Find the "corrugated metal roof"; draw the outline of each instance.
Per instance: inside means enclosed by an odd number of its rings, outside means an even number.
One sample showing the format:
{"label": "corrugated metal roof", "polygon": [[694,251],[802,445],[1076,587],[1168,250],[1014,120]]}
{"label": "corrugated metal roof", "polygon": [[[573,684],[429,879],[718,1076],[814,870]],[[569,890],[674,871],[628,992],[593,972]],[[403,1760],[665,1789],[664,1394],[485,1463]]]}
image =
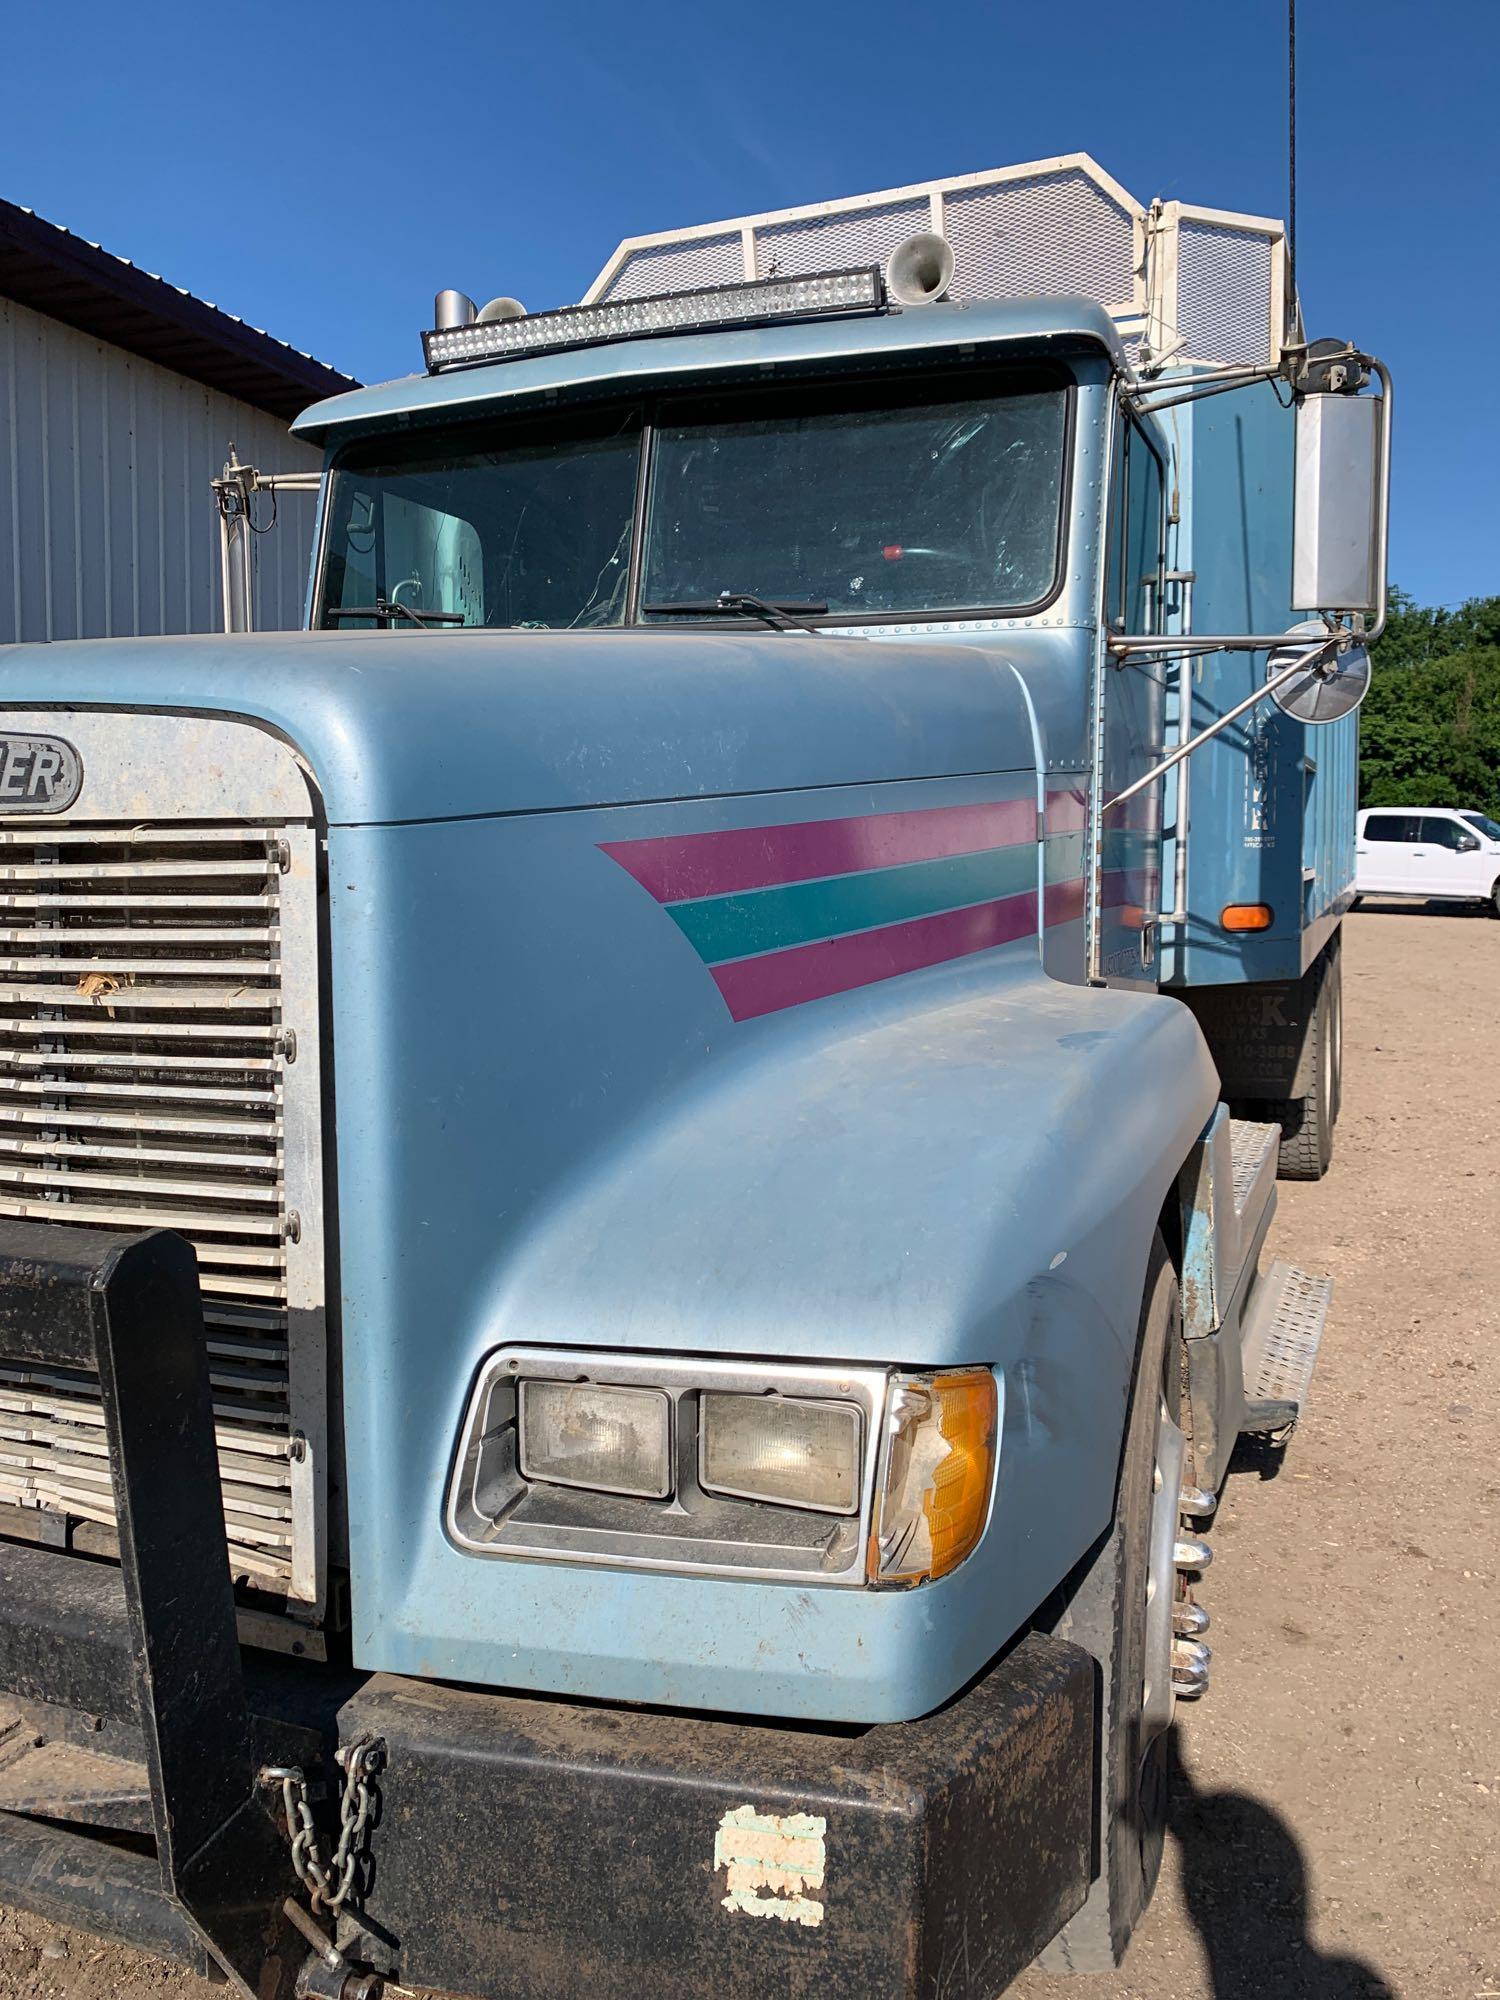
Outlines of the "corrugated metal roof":
{"label": "corrugated metal roof", "polygon": [[0,294],[288,421],[313,401],[360,387],[357,380],[28,210],[0,198]]}

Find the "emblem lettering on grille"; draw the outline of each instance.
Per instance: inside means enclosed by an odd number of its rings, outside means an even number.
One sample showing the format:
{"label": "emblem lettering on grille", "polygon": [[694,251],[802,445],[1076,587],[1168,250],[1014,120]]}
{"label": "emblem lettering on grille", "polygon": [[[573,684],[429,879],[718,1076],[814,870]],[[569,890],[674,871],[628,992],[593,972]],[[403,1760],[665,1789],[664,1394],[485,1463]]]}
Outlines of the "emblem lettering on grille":
{"label": "emblem lettering on grille", "polygon": [[0,813],[53,813],[67,810],[79,796],[82,783],[82,761],[76,749],[62,738],[0,735]]}

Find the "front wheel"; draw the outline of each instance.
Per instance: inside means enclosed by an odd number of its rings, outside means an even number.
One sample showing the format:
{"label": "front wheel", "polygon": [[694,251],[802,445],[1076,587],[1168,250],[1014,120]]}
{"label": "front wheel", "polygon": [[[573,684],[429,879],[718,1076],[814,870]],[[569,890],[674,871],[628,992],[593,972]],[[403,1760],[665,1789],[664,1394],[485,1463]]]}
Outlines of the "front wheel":
{"label": "front wheel", "polygon": [[1084,1905],[1038,1960],[1052,1972],[1108,1971],[1118,1964],[1156,1886],[1166,1830],[1172,1705],[1171,1602],[1176,1583],[1169,1556],[1165,1575],[1152,1553],[1157,1544],[1174,1547],[1187,1447],[1180,1425],[1182,1375],[1180,1302],[1175,1275],[1160,1235],[1154,1237],[1140,1318],[1137,1372],[1127,1427],[1114,1524],[1056,1624],[1055,1633],[1091,1652],[1100,1665],[1102,1706],[1099,1784],[1100,1871]]}
{"label": "front wheel", "polygon": [[1500,919],[1500,879],[1497,879],[1490,892],[1489,903],[1491,914]]}

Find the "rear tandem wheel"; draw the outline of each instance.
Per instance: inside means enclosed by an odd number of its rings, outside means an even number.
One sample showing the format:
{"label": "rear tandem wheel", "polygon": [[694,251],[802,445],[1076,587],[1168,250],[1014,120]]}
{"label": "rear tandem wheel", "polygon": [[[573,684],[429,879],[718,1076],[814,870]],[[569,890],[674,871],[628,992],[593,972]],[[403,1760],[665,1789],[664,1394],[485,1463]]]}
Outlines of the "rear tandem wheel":
{"label": "rear tandem wheel", "polygon": [[1322,1178],[1331,1163],[1335,1126],[1342,1103],[1342,984],[1340,955],[1335,951],[1325,961],[1309,1020],[1307,1046],[1311,1071],[1307,1092],[1274,1107],[1282,1126],[1277,1178],[1311,1182]]}

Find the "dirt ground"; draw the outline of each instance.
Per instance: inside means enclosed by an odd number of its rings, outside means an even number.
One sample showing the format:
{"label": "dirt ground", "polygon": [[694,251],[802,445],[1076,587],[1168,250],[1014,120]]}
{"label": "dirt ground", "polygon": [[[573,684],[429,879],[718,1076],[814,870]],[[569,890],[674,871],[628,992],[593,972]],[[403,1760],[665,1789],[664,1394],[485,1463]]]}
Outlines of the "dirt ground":
{"label": "dirt ground", "polygon": [[[1059,1982],[1031,1974],[1011,1990],[1021,2000],[1315,2000],[1395,1994],[1406,2000],[1500,2000],[1500,1463],[1500,923],[1479,915],[1363,907],[1347,924],[1345,1097],[1334,1169],[1321,1185],[1282,1187],[1274,1253],[1336,1277],[1333,1311],[1305,1419],[1275,1477],[1251,1466],[1232,1475],[1212,1531],[1217,1558],[1198,1595],[1212,1613],[1213,1687],[1178,1724],[1180,1774],[1163,1882],[1124,1967],[1113,1976]],[[0,1910],[0,2000],[207,2000],[215,1990],[152,1960]]]}

